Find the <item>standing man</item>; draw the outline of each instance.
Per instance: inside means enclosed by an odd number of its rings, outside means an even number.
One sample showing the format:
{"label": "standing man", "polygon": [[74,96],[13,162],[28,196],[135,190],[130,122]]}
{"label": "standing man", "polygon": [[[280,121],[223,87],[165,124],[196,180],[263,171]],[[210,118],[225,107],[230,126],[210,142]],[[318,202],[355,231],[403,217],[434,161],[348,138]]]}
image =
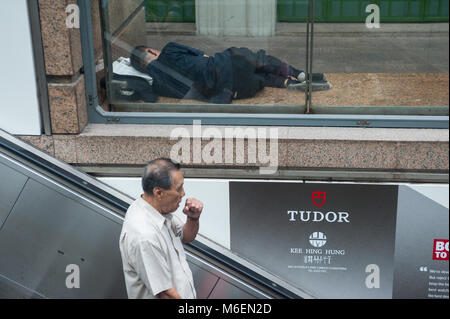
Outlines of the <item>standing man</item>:
{"label": "standing man", "polygon": [[182,212],[188,216],[185,224],[178,217],[172,214],[177,210],[185,194],[183,186],[184,180],[179,164],[165,158],[160,158],[147,163],[142,180],[142,186],[144,193],[130,205],[124,221],[120,238],[120,248],[127,291],[129,298],[159,298],[163,299],[184,298],[197,298],[191,271],[188,265],[182,243],[188,243],[194,240],[198,232],[199,226],[199,220],[203,207],[202,201],[192,198],[187,198]]}

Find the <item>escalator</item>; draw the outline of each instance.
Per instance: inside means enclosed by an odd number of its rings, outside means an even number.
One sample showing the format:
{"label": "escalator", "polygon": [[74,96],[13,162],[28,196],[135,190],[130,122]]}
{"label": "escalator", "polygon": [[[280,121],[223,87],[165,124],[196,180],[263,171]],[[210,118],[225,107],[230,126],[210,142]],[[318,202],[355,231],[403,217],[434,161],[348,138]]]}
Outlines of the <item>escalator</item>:
{"label": "escalator", "polygon": [[[5,132],[0,130],[0,298],[127,298],[118,243],[124,215],[133,199],[125,195],[94,178],[40,151]],[[268,298],[313,298],[309,294],[256,266],[205,239],[185,245],[186,253],[194,278],[198,299]]]}

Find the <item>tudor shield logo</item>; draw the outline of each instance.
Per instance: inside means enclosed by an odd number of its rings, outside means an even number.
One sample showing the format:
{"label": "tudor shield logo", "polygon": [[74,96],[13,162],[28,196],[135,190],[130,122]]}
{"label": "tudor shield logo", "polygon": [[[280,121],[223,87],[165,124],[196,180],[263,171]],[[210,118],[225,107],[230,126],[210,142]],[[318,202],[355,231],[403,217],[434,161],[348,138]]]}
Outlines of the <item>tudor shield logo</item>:
{"label": "tudor shield logo", "polygon": [[325,203],[326,197],[326,192],[316,191],[312,191],[312,200],[314,204],[318,207],[320,207]]}

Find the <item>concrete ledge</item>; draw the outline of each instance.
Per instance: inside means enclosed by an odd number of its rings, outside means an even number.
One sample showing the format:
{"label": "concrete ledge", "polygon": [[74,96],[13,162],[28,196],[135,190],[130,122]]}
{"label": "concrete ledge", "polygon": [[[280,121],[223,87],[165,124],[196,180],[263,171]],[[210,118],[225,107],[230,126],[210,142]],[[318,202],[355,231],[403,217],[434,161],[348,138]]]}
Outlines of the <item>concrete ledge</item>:
{"label": "concrete ledge", "polygon": [[[278,129],[277,166],[281,169],[317,169],[399,171],[448,173],[449,129],[395,129],[361,128],[277,127],[254,127],[252,128],[265,130],[269,138],[270,129]],[[177,137],[169,139],[175,127],[189,133],[190,138],[185,141],[189,144],[190,161],[182,164],[189,167],[225,169],[244,168],[250,169],[265,166],[259,159],[259,147],[265,146],[268,154],[271,146],[269,142],[258,144],[244,137],[243,148],[238,148],[238,141],[234,140],[232,162],[225,163],[226,141],[233,143],[230,139],[216,140],[214,152],[222,151],[222,163],[206,163],[202,157],[201,162],[194,159],[194,140],[205,134],[207,129],[215,129],[219,135],[225,136],[225,129],[248,128],[246,127],[223,127],[201,126],[201,134],[192,134],[192,126],[89,124],[80,135],[58,135],[46,137],[32,137],[22,136],[21,138],[54,156],[69,163],[78,165],[141,166],[155,157],[170,157],[171,148],[181,140]],[[206,145],[212,146],[211,140],[201,140],[201,149],[204,150]],[[237,162],[238,157],[243,158],[244,162]],[[256,163],[248,159],[256,158]]]}
{"label": "concrete ledge", "polygon": [[[372,128],[324,127],[287,127],[259,126],[255,129],[260,128],[268,130],[275,127],[278,131],[278,137],[283,140],[334,140],[357,141],[378,141],[401,142],[449,142],[448,130],[444,129],[412,129]],[[177,128],[184,128],[192,132],[192,125],[150,125],[128,124],[88,124],[78,138],[95,137],[129,137],[168,138],[173,130]],[[232,129],[239,128],[246,129],[246,126],[216,126],[202,125],[202,131],[213,127],[225,135],[225,129]],[[200,137],[196,135],[192,137]]]}

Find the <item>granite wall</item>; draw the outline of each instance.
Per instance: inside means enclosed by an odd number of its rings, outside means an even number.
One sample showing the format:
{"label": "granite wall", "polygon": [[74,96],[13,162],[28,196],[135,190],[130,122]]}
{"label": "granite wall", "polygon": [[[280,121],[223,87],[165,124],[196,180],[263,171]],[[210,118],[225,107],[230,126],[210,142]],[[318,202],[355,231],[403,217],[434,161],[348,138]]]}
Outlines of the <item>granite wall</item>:
{"label": "granite wall", "polygon": [[45,65],[48,87],[51,124],[53,134],[75,134],[81,132],[87,124],[87,117],[86,100],[84,96],[84,76],[81,71],[83,64],[81,50],[81,41],[79,28],[67,28],[66,21],[68,15],[66,11],[67,6],[71,4],[76,4],[76,0],[63,0],[59,1],[45,0],[39,0],[39,8]]}
{"label": "granite wall", "polygon": [[[38,0],[46,74],[48,86],[52,134],[77,134],[83,131],[88,122],[85,93],[85,81],[82,69],[83,65],[80,33],[80,29],[75,27],[68,27],[66,22],[71,12],[66,10],[70,4],[75,5],[77,0]],[[145,17],[145,10],[140,0],[109,0],[108,9],[110,34],[106,36],[110,39],[113,61],[120,56],[128,57],[131,50],[134,46],[145,43],[146,38]],[[91,9],[95,62],[97,77],[98,96],[100,104],[105,104],[105,92],[100,89],[100,80],[104,75],[102,28],[100,13],[101,9],[99,0],[91,0]]]}
{"label": "granite wall", "polygon": [[[210,139],[195,142],[198,137],[192,136],[183,141],[187,143],[190,156],[187,161],[181,163],[186,167],[208,170],[209,168],[222,169],[230,169],[230,174],[237,169],[244,171],[268,166],[269,162],[260,160],[259,147],[265,147],[264,151],[267,156],[275,155],[276,159],[275,163],[279,170],[312,170],[326,175],[326,170],[365,172],[370,176],[374,172],[390,172],[397,180],[404,180],[406,172],[448,174],[449,164],[449,146],[448,129],[410,129],[297,127],[278,127],[278,144],[271,146],[268,140],[265,146],[254,140],[250,145],[248,138],[231,140],[232,153],[227,153],[227,139],[222,140],[215,146],[213,153],[220,152],[222,162],[213,163],[205,161],[205,149],[212,144]],[[23,140],[68,163],[81,166],[110,167],[119,169],[125,167],[143,167],[149,160],[159,157],[171,157],[173,148],[179,149],[181,138],[171,137],[175,129],[184,129],[188,132],[193,132],[193,126],[112,124],[89,124],[81,134],[75,135],[33,136],[21,136]],[[199,143],[202,155],[199,162],[194,159],[200,156],[194,148],[195,143]],[[203,126],[203,134],[213,127]],[[214,127],[224,135],[224,127]],[[268,132],[272,127],[257,127]],[[224,160],[231,154],[231,163]],[[227,126],[228,129],[245,128]],[[245,158],[243,163],[237,158]]]}

